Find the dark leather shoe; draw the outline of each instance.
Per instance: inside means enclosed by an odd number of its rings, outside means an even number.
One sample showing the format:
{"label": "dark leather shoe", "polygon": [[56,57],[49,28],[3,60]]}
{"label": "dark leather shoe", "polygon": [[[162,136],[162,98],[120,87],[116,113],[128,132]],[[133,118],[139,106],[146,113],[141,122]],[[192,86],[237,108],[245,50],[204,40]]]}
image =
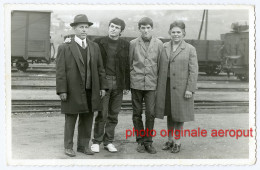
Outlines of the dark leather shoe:
{"label": "dark leather shoe", "polygon": [[76,156],[75,152],[71,149],[65,149],[65,154],[71,157],[75,157]]}
{"label": "dark leather shoe", "polygon": [[77,152],[79,152],[83,153],[87,155],[94,155],[94,152],[89,148],[77,148]]}
{"label": "dark leather shoe", "polygon": [[156,154],[157,152],[155,148],[151,145],[146,145],[148,146],[145,146],[146,151],[151,154]]}
{"label": "dark leather shoe", "polygon": [[174,144],[171,152],[173,153],[177,153],[180,152],[181,144],[177,145],[179,144]]}
{"label": "dark leather shoe", "polygon": [[173,146],[173,142],[168,142],[170,141],[166,142],[163,146],[162,150],[168,150],[172,148]]}
{"label": "dark leather shoe", "polygon": [[143,153],[145,152],[145,148],[143,144],[139,143],[136,150],[138,151],[136,152]]}

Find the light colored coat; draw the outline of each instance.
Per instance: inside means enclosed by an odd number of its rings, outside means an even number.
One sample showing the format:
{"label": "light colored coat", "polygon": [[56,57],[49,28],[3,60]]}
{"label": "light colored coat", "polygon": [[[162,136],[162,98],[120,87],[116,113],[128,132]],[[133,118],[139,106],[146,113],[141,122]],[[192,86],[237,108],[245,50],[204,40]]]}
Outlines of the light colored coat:
{"label": "light colored coat", "polygon": [[[189,44],[184,41],[182,41],[180,45],[174,53],[171,52],[171,42],[164,43],[164,51],[162,56],[160,59],[160,66],[158,82],[157,91],[156,105],[155,112],[157,118],[163,119],[164,115],[168,115],[171,114],[174,121],[181,122],[191,121],[194,120],[194,101],[193,97],[189,99],[184,99],[185,92],[186,90],[194,93],[196,89],[196,86],[198,74],[198,64],[196,50],[193,46]],[[165,100],[167,76],[169,70],[170,80],[171,106],[171,109],[165,108]],[[170,62],[170,70],[168,66]],[[171,110],[171,113],[165,113],[170,111]]]}
{"label": "light colored coat", "polygon": [[129,49],[130,55],[130,77],[131,87],[132,89],[143,90],[156,90],[157,84],[158,74],[159,60],[162,53],[163,47],[163,43],[158,39],[153,37],[151,40],[148,48],[146,48],[145,44],[141,37],[138,37],[130,42],[130,51]]}

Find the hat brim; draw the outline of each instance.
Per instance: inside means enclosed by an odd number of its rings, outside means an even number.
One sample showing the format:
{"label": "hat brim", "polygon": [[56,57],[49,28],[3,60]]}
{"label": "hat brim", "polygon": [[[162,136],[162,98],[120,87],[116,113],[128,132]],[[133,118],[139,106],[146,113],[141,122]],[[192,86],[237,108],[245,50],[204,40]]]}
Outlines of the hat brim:
{"label": "hat brim", "polygon": [[72,27],[77,25],[78,24],[84,24],[85,23],[89,25],[90,26],[94,25],[93,24],[92,22],[78,22],[76,23],[71,23],[70,26]]}

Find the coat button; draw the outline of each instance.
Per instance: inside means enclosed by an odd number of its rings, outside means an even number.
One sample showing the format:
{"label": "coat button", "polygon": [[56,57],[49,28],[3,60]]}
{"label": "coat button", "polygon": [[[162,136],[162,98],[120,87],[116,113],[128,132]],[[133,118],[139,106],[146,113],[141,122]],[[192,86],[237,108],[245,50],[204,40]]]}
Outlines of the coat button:
{"label": "coat button", "polygon": [[173,73],[173,76],[175,76],[175,73]]}
{"label": "coat button", "polygon": [[173,89],[176,89],[176,87],[173,87]]}
{"label": "coat button", "polygon": [[172,62],[175,62],[175,60],[172,60]]}

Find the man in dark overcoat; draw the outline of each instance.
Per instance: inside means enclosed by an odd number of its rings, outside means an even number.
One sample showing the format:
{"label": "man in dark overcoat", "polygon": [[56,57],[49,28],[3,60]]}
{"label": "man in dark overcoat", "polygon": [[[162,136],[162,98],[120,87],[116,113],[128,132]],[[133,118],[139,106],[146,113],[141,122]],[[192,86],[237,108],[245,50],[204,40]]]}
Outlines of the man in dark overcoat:
{"label": "man in dark overcoat", "polygon": [[61,101],[61,111],[65,116],[64,142],[65,154],[69,156],[74,156],[76,155],[73,149],[73,139],[75,126],[77,118],[79,116],[78,125],[78,130],[77,151],[90,155],[94,154],[89,147],[89,143],[91,136],[93,117],[93,112],[102,110],[101,100],[105,93],[106,85],[105,72],[99,47],[96,43],[90,41],[87,37],[87,33],[88,27],[94,23],[89,22],[87,16],[83,14],[75,16],[74,22],[70,24],[75,32],[75,36],[70,43],[66,43],[59,46],[56,63],[56,87],[57,93],[60,97]]}

